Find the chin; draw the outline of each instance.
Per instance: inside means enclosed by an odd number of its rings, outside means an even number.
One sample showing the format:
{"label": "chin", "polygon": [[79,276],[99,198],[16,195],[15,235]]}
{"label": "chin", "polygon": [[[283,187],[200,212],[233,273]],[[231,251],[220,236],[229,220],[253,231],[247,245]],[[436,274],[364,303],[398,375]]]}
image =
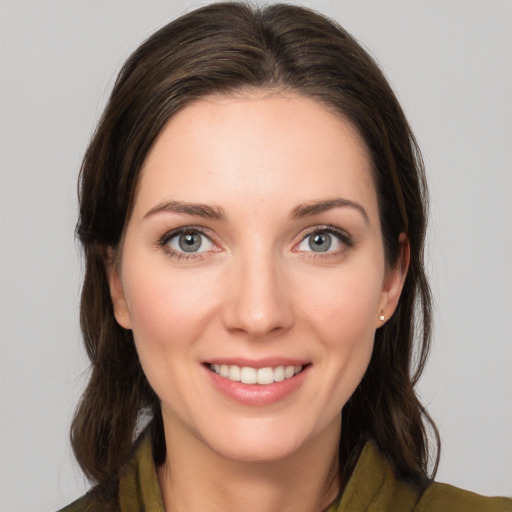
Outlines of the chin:
{"label": "chin", "polygon": [[283,442],[278,438],[268,439],[268,437],[264,440],[257,436],[250,438],[246,436],[240,436],[240,438],[228,443],[220,442],[210,445],[213,450],[220,456],[227,459],[250,463],[265,463],[281,461],[290,457],[300,451],[301,443],[292,443],[288,440]]}
{"label": "chin", "polygon": [[[244,462],[264,463],[282,461],[298,455],[310,445],[325,437],[319,432],[315,432],[315,428],[304,421],[300,422],[296,421],[290,422],[285,419],[266,420],[251,418],[241,422],[234,422],[228,426],[224,425],[217,429],[209,429],[203,440],[216,454],[224,458]],[[336,438],[339,436],[340,427],[335,424],[331,430]]]}

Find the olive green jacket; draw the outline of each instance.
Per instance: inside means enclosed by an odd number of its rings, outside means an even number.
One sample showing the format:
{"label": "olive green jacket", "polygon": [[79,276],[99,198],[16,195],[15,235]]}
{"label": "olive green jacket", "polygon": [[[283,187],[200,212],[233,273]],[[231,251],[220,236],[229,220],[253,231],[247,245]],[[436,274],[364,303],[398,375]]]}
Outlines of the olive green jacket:
{"label": "olive green jacket", "polygon": [[[425,490],[420,491],[406,483],[396,479],[390,466],[370,442],[364,448],[354,471],[343,492],[328,508],[326,512],[512,512],[512,498],[485,497],[444,484],[434,483]],[[130,461],[124,468],[120,476],[118,493],[119,505],[115,507],[115,512],[164,512],[164,506],[153,460],[149,436],[145,437],[136,449]],[[60,512],[104,512],[112,509],[100,504],[90,495],[85,495]]]}

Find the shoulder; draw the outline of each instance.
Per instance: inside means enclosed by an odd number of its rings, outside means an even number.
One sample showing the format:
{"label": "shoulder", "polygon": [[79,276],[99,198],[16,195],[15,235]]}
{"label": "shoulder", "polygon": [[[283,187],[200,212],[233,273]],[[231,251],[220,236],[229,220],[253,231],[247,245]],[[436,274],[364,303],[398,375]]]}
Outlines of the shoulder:
{"label": "shoulder", "polygon": [[446,484],[440,483],[433,483],[424,491],[414,509],[414,512],[448,512],[452,511],[457,512],[512,512],[512,499],[503,497],[487,497]]}
{"label": "shoulder", "polygon": [[58,511],[59,512],[118,512],[119,509],[111,503],[110,504],[99,498],[92,492],[90,492]]}
{"label": "shoulder", "polygon": [[512,512],[512,499],[501,497],[486,497],[445,484],[433,482],[426,487],[418,487],[397,477],[391,465],[372,443],[368,442],[363,449],[358,462],[340,498],[325,512],[360,512],[370,510],[375,510],[381,512]]}
{"label": "shoulder", "polygon": [[85,495],[58,512],[123,512],[145,510],[164,512],[164,508],[152,453],[151,438],[144,432],[135,443],[129,459],[121,469],[117,477],[101,487],[99,486],[94,487]]}

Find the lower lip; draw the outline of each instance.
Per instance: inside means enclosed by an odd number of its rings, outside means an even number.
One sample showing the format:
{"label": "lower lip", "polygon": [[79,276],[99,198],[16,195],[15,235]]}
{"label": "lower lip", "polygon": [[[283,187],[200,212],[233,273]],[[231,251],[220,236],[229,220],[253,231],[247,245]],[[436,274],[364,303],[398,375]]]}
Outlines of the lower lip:
{"label": "lower lip", "polygon": [[241,382],[233,381],[227,378],[222,377],[205,366],[205,370],[216,390],[226,397],[240,404],[254,406],[264,406],[274,404],[284,399],[298,390],[308,376],[311,366],[307,365],[301,372],[285,380],[266,385],[252,384],[245,384]]}

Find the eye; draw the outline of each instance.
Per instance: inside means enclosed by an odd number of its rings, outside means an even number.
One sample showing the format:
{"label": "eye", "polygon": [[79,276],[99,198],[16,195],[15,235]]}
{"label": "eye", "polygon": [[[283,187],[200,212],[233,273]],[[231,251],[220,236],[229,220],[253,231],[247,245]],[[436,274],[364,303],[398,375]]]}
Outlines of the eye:
{"label": "eye", "polygon": [[333,228],[323,228],[319,229],[316,229],[304,237],[297,247],[297,251],[320,253],[324,253],[341,252],[343,249],[351,246],[351,241],[349,236],[343,232]]}
{"label": "eye", "polygon": [[215,244],[204,234],[197,230],[192,229],[188,229],[172,233],[165,239],[164,243],[172,252],[179,253],[201,253],[213,250],[215,248]]}

